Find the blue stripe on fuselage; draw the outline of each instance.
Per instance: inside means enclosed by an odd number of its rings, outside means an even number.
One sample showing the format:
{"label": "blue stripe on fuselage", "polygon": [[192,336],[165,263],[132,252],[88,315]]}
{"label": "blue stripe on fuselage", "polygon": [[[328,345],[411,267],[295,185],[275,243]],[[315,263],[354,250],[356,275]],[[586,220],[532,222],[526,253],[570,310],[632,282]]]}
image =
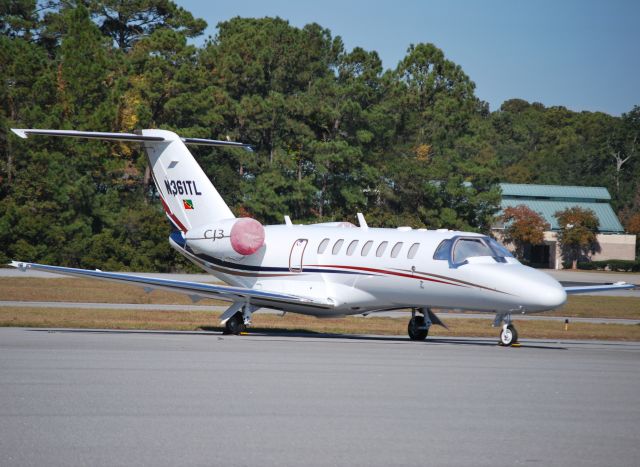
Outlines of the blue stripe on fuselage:
{"label": "blue stripe on fuselage", "polygon": [[[192,255],[200,259],[221,267],[243,271],[258,272],[293,272],[287,267],[274,267],[247,265],[243,265],[218,259],[212,256],[204,254],[197,254],[187,245],[180,232],[175,232],[171,234],[172,240],[183,249]],[[351,271],[328,269],[319,269],[315,268],[311,269],[306,269],[304,267],[302,272],[329,273],[344,274],[367,275],[375,275],[375,274]],[[178,242],[174,237],[174,233],[177,235],[182,243]]]}
{"label": "blue stripe on fuselage", "polygon": [[177,245],[184,249],[186,245],[186,241],[182,235],[181,231],[175,230],[171,232],[170,237]]}

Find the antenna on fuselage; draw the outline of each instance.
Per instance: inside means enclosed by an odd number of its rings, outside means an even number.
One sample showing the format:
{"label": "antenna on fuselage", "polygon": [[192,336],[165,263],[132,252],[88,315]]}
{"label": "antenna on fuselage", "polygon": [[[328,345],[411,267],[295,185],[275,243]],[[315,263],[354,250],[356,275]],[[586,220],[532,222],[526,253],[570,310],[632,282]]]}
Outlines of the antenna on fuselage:
{"label": "antenna on fuselage", "polygon": [[359,212],[358,211],[357,216],[358,222],[361,229],[368,229],[368,226],[363,214]]}

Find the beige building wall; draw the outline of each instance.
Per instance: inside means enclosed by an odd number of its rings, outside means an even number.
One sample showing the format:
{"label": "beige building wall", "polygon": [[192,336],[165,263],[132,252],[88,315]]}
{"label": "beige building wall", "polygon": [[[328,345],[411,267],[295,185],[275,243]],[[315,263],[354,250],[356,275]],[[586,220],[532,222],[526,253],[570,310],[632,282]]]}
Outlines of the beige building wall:
{"label": "beige building wall", "polygon": [[614,259],[635,260],[636,239],[636,235],[624,235],[614,234],[612,235],[602,234],[597,235],[598,242],[601,247],[601,251],[594,254],[591,258],[592,261],[596,261]]}
{"label": "beige building wall", "polygon": [[[616,234],[597,234],[597,240],[600,246],[600,251],[594,254],[589,258],[593,261],[614,259],[627,260],[635,260],[636,235]],[[544,234],[544,243],[549,246],[549,266],[555,269],[563,269],[561,251],[557,243],[557,233],[552,231],[546,231]],[[502,242],[503,237],[502,230],[494,229],[493,231],[494,235],[498,241]],[[513,252],[513,245],[509,244],[504,245]]]}
{"label": "beige building wall", "polygon": [[[589,258],[593,261],[597,261],[613,259],[628,260],[635,260],[636,235],[616,234],[597,234],[597,240],[600,246],[600,251],[594,254]],[[550,245],[550,263],[556,269],[562,269],[562,263],[561,250],[557,244],[557,236],[556,232],[548,231],[544,235],[545,244]]]}

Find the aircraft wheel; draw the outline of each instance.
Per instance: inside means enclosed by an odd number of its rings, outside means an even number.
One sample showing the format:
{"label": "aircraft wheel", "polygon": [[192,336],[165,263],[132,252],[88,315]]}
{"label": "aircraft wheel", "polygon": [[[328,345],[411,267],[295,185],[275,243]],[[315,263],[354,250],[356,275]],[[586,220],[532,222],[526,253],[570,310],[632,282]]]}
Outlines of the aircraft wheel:
{"label": "aircraft wheel", "polygon": [[238,335],[246,330],[246,326],[244,323],[243,317],[241,312],[238,312],[231,317],[225,324],[225,334],[231,334]]}
{"label": "aircraft wheel", "polygon": [[424,317],[420,316],[415,316],[410,319],[408,327],[408,333],[411,340],[422,340],[426,339],[429,330],[425,323]]}
{"label": "aircraft wheel", "polygon": [[500,336],[500,344],[504,346],[510,346],[517,342],[518,336],[516,328],[510,324],[503,327]]}

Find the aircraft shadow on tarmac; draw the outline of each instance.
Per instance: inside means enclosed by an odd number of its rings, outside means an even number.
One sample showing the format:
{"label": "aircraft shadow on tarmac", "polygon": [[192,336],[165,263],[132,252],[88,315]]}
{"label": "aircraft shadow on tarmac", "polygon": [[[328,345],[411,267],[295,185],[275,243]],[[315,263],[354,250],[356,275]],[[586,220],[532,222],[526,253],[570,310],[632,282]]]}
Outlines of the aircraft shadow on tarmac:
{"label": "aircraft shadow on tarmac", "polygon": [[[357,335],[328,333],[297,329],[261,328],[251,328],[251,332],[243,333],[247,336],[260,337],[271,337],[275,338],[282,337],[308,338],[332,340],[336,339],[356,342],[371,341],[382,342],[392,344],[406,344],[410,342],[408,338],[395,336]],[[35,332],[66,333],[118,334],[129,335],[189,335],[205,337],[217,336],[221,338],[242,338],[242,336],[223,335],[222,328],[214,327],[202,327],[200,331],[141,330],[105,329],[52,329],[30,329]],[[434,345],[443,344],[488,347],[500,347],[496,340],[492,339],[464,338],[431,337],[422,342],[412,342],[416,345]],[[565,347],[550,344],[558,344],[552,341],[520,343],[516,348],[522,348],[552,350],[569,350]]]}

